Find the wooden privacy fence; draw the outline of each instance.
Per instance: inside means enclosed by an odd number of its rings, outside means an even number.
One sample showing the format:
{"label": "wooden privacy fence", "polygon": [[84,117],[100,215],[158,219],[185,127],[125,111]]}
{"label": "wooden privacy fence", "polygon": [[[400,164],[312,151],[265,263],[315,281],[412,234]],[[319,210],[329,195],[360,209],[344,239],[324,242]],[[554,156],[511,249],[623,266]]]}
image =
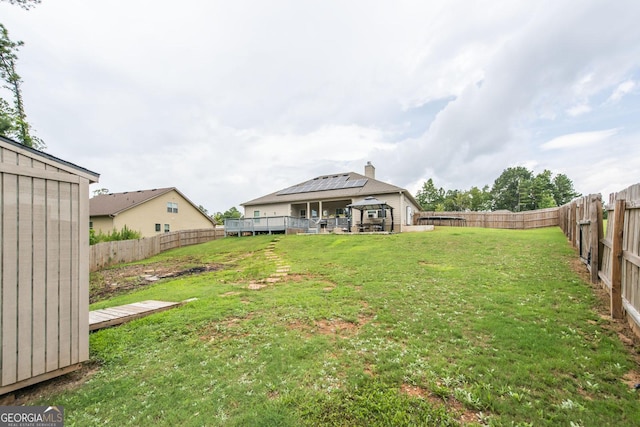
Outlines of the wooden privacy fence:
{"label": "wooden privacy fence", "polygon": [[600,194],[594,194],[575,199],[570,203],[560,207],[560,227],[571,242],[573,246],[578,249],[579,257],[587,266],[590,272],[592,282],[596,283],[598,279],[598,271],[602,257],[603,221],[602,200]]}
{"label": "wooden privacy fence", "polygon": [[608,291],[610,298],[610,310],[612,318],[622,318],[626,317],[636,334],[640,334],[640,184],[636,184],[626,189],[610,195],[609,202],[605,207],[608,213],[606,236],[603,238],[602,204],[601,195],[591,195],[577,199],[561,208],[561,226],[573,245],[578,248],[581,260],[586,263],[591,273],[591,281],[596,284],[600,278],[603,288]]}
{"label": "wooden privacy fence", "polygon": [[202,243],[224,237],[224,229],[210,229],[187,230],[161,234],[151,237],[132,240],[105,242],[90,246],[90,271],[96,271],[118,263],[131,262],[144,259],[170,249]]}
{"label": "wooden privacy fence", "polygon": [[559,224],[558,207],[540,210],[520,212],[515,213],[511,212],[421,212],[414,214],[414,224],[419,225],[423,224],[446,225],[459,225],[471,227],[510,229],[528,229],[555,226]]}

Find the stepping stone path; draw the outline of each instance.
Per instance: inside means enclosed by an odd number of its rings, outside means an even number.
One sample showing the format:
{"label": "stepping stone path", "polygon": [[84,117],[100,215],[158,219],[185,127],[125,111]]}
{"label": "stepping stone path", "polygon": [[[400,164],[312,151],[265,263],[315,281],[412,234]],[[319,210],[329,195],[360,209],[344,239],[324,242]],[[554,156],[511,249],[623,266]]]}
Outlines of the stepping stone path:
{"label": "stepping stone path", "polygon": [[276,272],[272,274],[268,278],[258,281],[251,281],[248,286],[248,289],[253,290],[258,290],[264,288],[270,284],[274,284],[280,281],[287,276],[290,270],[290,266],[285,264],[278,255],[274,253],[274,249],[279,239],[274,239],[268,246],[265,252],[267,259],[275,262],[277,267]]}

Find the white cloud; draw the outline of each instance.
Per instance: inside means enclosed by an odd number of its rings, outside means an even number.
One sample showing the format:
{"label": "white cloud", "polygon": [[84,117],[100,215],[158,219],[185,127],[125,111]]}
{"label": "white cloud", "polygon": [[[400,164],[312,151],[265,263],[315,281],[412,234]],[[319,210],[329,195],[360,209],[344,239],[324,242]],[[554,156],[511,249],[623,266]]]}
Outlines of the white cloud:
{"label": "white cloud", "polygon": [[608,99],[607,102],[617,102],[621,100],[624,96],[632,92],[637,86],[636,82],[632,80],[628,80],[619,84]]}
{"label": "white cloud", "polygon": [[618,133],[609,139],[584,148],[561,150],[551,150],[541,153],[537,156],[540,162],[539,170],[546,168],[556,173],[563,173],[573,180],[576,191],[585,194],[595,194],[600,193],[607,200],[610,193],[617,192],[631,185],[639,182],[636,165],[640,163],[640,145],[636,143],[640,137],[640,133],[620,129]]}
{"label": "white cloud", "polygon": [[567,112],[570,116],[575,117],[589,112],[593,109],[587,104],[582,103],[574,106],[568,109]]}
{"label": "white cloud", "polygon": [[559,136],[541,145],[542,150],[570,149],[581,148],[599,143],[617,134],[620,129],[608,129],[608,130],[585,132],[581,132]]}
{"label": "white cloud", "polygon": [[[506,168],[516,164],[534,164],[555,170],[573,162],[574,152],[560,149],[628,138],[624,130],[636,127],[633,117],[619,117],[613,102],[622,99],[637,108],[636,90],[640,65],[640,28],[636,21],[640,6],[633,0],[608,3],[592,0],[575,4],[552,1],[486,1],[316,2],[274,1],[266,3],[187,0],[180,2],[161,0],[95,2],[62,0],[42,3],[28,12],[0,1],[0,13],[13,38],[25,40],[19,62],[28,117],[53,154],[103,174],[98,186],[117,191],[174,186],[210,210],[221,210],[318,175],[352,170],[360,172],[368,159],[376,166],[377,176],[399,186],[416,187],[430,177],[451,189],[490,184]],[[571,171],[586,181],[579,169]]]}

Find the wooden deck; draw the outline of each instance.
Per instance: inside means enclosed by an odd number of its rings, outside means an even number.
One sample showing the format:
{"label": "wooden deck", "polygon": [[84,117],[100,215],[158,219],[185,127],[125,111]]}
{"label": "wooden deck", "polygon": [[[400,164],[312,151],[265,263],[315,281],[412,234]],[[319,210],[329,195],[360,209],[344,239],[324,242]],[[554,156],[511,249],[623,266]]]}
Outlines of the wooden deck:
{"label": "wooden deck", "polygon": [[153,300],[148,300],[140,302],[119,306],[96,310],[89,312],[89,321],[90,325],[89,330],[92,331],[121,324],[144,316],[174,308],[184,303],[182,302],[169,302]]}

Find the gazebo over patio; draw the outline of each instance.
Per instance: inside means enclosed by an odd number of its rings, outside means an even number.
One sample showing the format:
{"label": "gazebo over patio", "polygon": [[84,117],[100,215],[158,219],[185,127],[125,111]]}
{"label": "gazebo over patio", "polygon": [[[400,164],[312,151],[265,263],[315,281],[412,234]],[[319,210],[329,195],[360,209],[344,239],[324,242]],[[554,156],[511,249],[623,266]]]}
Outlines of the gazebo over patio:
{"label": "gazebo over patio", "polygon": [[[358,231],[362,232],[366,231],[377,232],[387,231],[386,228],[387,209],[390,213],[391,220],[390,231],[394,232],[394,224],[393,207],[386,203],[372,196],[368,196],[364,200],[347,205],[350,211],[350,218],[353,218],[353,209],[360,210],[360,221],[358,224],[354,224]],[[367,211],[367,221],[365,221],[364,212]],[[369,213],[375,211],[376,213],[369,217]]]}

